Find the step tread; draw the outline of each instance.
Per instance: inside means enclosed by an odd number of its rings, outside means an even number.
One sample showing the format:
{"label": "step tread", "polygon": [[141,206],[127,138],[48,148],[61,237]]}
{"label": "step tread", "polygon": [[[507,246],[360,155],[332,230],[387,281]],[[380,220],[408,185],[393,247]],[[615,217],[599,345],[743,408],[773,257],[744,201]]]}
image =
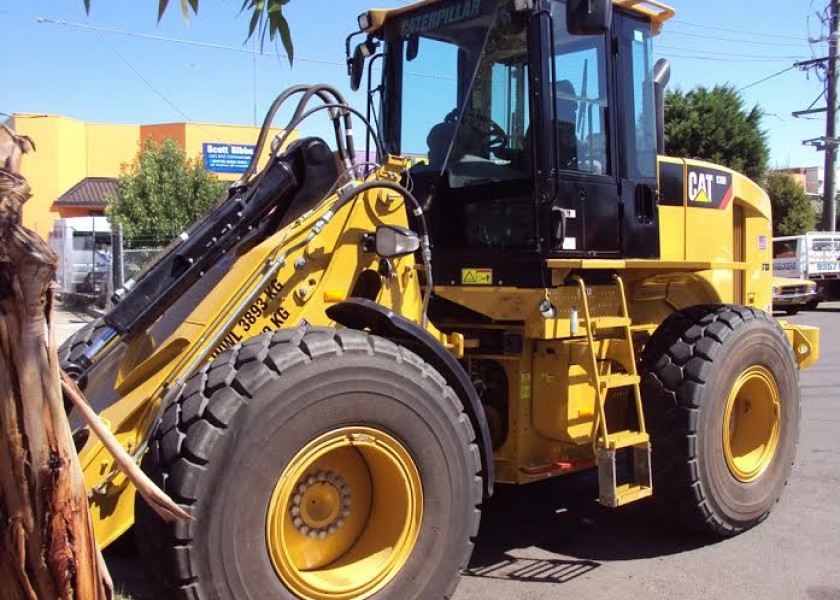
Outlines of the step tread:
{"label": "step tread", "polygon": [[649,443],[650,439],[649,434],[645,432],[627,430],[623,430],[608,434],[605,447],[611,449],[625,448]]}
{"label": "step tread", "polygon": [[619,373],[617,374],[612,374],[600,377],[602,384],[606,386],[607,389],[611,389],[636,385],[641,381],[640,376],[623,373]]}
{"label": "step tread", "polygon": [[633,483],[626,483],[616,487],[615,494],[615,502],[614,506],[622,506],[641,499],[652,496],[652,487]]}
{"label": "step tread", "polygon": [[597,328],[605,329],[606,328],[616,328],[630,326],[632,322],[629,317],[615,316],[602,316],[598,317],[592,317],[589,322]]}

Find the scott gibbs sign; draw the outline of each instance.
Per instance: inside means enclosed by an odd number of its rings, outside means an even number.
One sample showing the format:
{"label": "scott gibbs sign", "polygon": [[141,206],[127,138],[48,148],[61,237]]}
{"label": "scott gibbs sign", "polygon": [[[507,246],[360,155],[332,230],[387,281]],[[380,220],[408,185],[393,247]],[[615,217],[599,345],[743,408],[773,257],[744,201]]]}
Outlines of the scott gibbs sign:
{"label": "scott gibbs sign", "polygon": [[215,143],[203,143],[203,157],[205,170],[210,172],[223,173],[241,173],[245,172],[255,151],[255,146],[251,145]]}

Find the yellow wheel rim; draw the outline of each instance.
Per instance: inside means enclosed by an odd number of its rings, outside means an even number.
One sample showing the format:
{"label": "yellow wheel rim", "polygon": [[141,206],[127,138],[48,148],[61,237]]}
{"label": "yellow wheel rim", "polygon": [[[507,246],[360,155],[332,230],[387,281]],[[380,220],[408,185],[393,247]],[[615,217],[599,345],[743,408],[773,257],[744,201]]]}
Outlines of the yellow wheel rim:
{"label": "yellow wheel rim", "polygon": [[392,436],[371,427],[349,427],[331,431],[314,440],[297,453],[282,474],[272,494],[266,521],[268,550],[276,572],[288,589],[300,598],[311,600],[365,599],[388,584],[406,563],[416,543],[422,519],[423,499],[420,475],[408,451]]}
{"label": "yellow wheel rim", "polygon": [[741,482],[750,482],[756,480],[767,468],[772,461],[777,448],[780,430],[780,394],[774,377],[765,367],[756,365],[749,368],[740,375],[728,397],[723,426],[723,446],[727,465],[732,475]]}

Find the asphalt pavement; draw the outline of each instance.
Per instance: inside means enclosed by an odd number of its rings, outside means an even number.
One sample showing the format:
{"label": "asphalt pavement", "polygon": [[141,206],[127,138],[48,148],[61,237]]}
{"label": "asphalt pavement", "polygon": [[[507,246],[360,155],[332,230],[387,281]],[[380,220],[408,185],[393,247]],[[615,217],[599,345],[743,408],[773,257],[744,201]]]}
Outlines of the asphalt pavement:
{"label": "asphalt pavement", "polygon": [[765,522],[734,538],[718,541],[671,529],[645,500],[619,509],[606,509],[596,503],[597,478],[585,474],[522,488],[501,488],[485,508],[480,533],[468,574],[464,578],[453,600],[505,599],[509,600],[642,598],[646,600],[703,599],[781,599],[840,600],[840,303],[828,303],[788,319],[792,322],[820,326],[822,357],[816,365],[801,373],[803,404],[799,451],[791,478],[782,499]]}
{"label": "asphalt pavement", "polygon": [[[793,322],[821,327],[821,360],[801,375],[803,406],[799,451],[793,473],[780,503],[765,522],[738,537],[721,541],[693,535],[669,527],[649,502],[643,501],[618,509],[606,509],[596,503],[597,481],[594,474],[582,474],[520,488],[497,486],[497,495],[485,506],[481,527],[470,568],[452,600],[534,600],[568,598],[613,600],[617,598],[762,600],[775,599],[840,600],[840,303],[829,303],[789,319]],[[128,540],[105,553],[117,586],[138,598],[149,598],[150,586]],[[60,336],[78,327],[90,317],[70,313],[57,315]]]}

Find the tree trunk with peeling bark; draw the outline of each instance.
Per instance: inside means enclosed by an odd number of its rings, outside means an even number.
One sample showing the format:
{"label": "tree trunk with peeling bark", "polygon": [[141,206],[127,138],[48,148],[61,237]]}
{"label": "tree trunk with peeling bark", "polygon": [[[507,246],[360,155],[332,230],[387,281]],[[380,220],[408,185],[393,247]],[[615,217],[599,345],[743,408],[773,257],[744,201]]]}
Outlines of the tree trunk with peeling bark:
{"label": "tree trunk with peeling bark", "polygon": [[56,267],[56,257],[44,241],[33,232],[20,225],[21,207],[30,194],[26,181],[15,172],[18,160],[6,160],[0,155],[0,525],[0,596],[5,600],[104,600],[112,597],[112,587],[108,573],[95,541],[84,482],[63,405],[58,361],[52,323],[52,284]]}

